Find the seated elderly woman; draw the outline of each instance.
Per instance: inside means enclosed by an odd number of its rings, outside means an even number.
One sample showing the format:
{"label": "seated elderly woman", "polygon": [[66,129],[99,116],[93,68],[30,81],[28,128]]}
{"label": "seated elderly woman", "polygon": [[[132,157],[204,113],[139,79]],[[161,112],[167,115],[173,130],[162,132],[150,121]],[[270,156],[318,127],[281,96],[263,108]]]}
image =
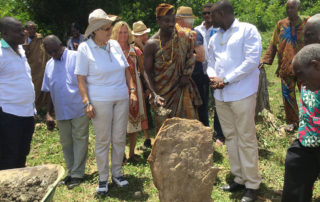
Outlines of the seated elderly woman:
{"label": "seated elderly woman", "polygon": [[89,39],[79,45],[75,74],[77,74],[79,88],[86,115],[92,119],[93,127],[96,135],[95,142],[95,147],[96,159],[99,175],[99,185],[97,188],[97,194],[105,194],[108,190],[109,162],[109,151],[110,143],[112,144],[111,157],[112,167],[111,165],[112,181],[121,187],[128,185],[128,181],[123,178],[122,171],[122,161],[124,154],[126,138],[126,131],[128,119],[129,103],[136,111],[137,98],[134,83],[128,68],[129,66],[118,42],[110,39],[112,31],[112,23],[117,18],[109,16],[101,9],[95,9],[89,16],[89,24],[85,32],[85,38]]}
{"label": "seated elderly woman", "polygon": [[128,68],[134,83],[134,88],[137,91],[138,101],[135,106],[130,106],[129,111],[129,119],[127,128],[127,132],[129,136],[130,149],[129,154],[129,161],[138,161],[138,156],[134,153],[137,137],[138,132],[142,130],[146,131],[148,128],[148,121],[146,113],[146,106],[145,106],[143,89],[140,77],[140,75],[143,75],[143,58],[142,51],[138,48],[132,45],[130,45],[133,41],[133,36],[130,27],[125,21],[121,21],[116,23],[113,29],[112,33],[111,38],[118,41],[129,65],[129,68]]}

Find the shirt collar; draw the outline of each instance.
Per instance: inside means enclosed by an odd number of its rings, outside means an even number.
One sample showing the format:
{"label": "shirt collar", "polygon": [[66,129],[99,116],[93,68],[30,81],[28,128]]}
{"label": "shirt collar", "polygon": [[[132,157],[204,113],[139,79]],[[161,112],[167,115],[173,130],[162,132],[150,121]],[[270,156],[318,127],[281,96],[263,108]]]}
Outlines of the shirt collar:
{"label": "shirt collar", "polygon": [[1,43],[1,47],[6,48],[10,48],[10,45],[2,38],[0,42]]}
{"label": "shirt collar", "polygon": [[210,29],[214,29],[213,26],[210,26],[209,29],[206,29],[205,24],[204,26],[205,21],[204,20],[201,24],[202,29],[206,30],[207,31],[212,30]]}
{"label": "shirt collar", "polygon": [[64,51],[60,59],[60,60],[52,58],[52,59],[56,61],[60,61],[60,62],[65,60],[67,56],[67,50],[68,52],[67,48],[64,48]]}
{"label": "shirt collar", "polygon": [[229,28],[228,30],[225,30],[220,27],[219,30],[222,34],[223,33],[229,30],[231,30],[239,27],[240,24],[238,19],[235,18],[233,22]]}

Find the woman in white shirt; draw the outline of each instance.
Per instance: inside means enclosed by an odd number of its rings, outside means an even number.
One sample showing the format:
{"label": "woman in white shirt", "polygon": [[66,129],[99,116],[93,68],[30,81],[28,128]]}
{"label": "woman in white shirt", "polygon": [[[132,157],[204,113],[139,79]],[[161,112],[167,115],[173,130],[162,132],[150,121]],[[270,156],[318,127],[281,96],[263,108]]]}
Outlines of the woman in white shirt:
{"label": "woman in white shirt", "polygon": [[99,175],[99,185],[97,188],[97,194],[105,194],[108,190],[109,162],[109,149],[110,143],[112,144],[111,165],[112,181],[121,187],[128,185],[128,181],[124,179],[121,172],[122,168],[122,162],[125,150],[126,134],[129,106],[136,106],[137,99],[136,92],[132,78],[127,67],[129,66],[118,42],[110,39],[112,31],[112,22],[116,20],[117,16],[109,16],[101,9],[95,9],[89,16],[89,24],[85,33],[85,38],[90,38],[79,45],[75,74],[77,74],[79,88],[84,106],[83,107],[87,116],[91,118],[96,136],[95,147],[96,159]]}

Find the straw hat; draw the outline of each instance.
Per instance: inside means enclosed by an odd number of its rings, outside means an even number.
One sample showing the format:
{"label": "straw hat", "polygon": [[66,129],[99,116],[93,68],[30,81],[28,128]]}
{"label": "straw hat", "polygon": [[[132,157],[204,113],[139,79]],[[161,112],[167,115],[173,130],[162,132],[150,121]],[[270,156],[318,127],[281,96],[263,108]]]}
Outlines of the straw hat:
{"label": "straw hat", "polygon": [[190,7],[180,6],[177,10],[176,17],[189,18],[195,18],[194,14],[193,16],[192,8]]}
{"label": "straw hat", "polygon": [[101,8],[95,10],[89,14],[88,23],[89,23],[86,29],[84,36],[86,38],[94,31],[104,26],[105,25],[114,21],[117,19],[117,16],[107,15]]}
{"label": "straw hat", "polygon": [[132,34],[138,36],[140,36],[146,33],[149,33],[150,32],[150,28],[147,28],[145,24],[141,21],[139,21],[134,23],[133,24],[133,29]]}

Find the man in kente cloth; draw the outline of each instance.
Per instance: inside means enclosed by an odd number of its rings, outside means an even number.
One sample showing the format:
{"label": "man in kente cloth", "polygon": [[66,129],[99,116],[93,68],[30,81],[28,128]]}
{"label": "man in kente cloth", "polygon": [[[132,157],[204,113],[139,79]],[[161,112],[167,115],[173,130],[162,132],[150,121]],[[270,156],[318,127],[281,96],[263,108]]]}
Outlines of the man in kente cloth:
{"label": "man in kente cloth", "polygon": [[37,110],[38,114],[42,112],[46,113],[45,112],[47,100],[49,95],[45,92],[42,92],[41,89],[46,63],[50,58],[46,53],[43,46],[43,38],[41,34],[37,33],[37,28],[35,22],[29,21],[25,24],[26,36],[26,41],[23,46],[25,50],[26,56],[31,69],[32,81],[34,85],[35,91],[35,106]]}
{"label": "man in kente cloth", "polygon": [[194,67],[195,61],[195,57],[193,53],[195,44],[195,39],[190,29],[185,29],[175,24],[175,11],[172,5],[162,3],[156,9],[156,19],[160,29],[156,34],[151,37],[145,46],[144,52],[145,56],[144,60],[145,70],[145,80],[151,92],[151,101],[155,108],[155,116],[157,131],[159,130],[162,124],[167,118],[176,117],[191,119],[198,119],[197,107],[201,105],[202,103],[197,87],[191,77]]}

